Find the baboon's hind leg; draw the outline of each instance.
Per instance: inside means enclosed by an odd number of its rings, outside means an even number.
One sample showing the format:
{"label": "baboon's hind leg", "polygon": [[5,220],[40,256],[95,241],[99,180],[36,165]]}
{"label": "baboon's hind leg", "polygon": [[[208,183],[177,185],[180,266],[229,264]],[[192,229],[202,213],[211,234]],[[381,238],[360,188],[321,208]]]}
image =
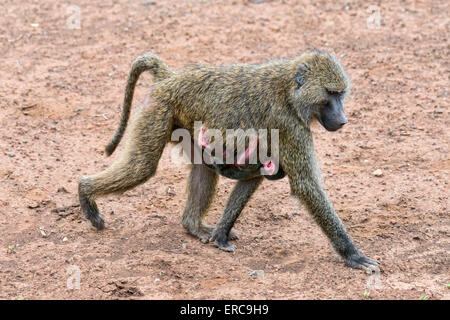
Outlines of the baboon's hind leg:
{"label": "baboon's hind leg", "polygon": [[189,178],[188,185],[188,198],[184,210],[182,218],[182,226],[192,235],[198,238],[204,242],[208,242],[212,231],[214,227],[203,224],[203,219],[207,212],[213,200],[216,189],[218,179],[218,175],[213,171],[209,169],[203,164],[193,164]]}
{"label": "baboon's hind leg", "polygon": [[[182,224],[190,234],[198,238],[204,243],[208,242],[216,226],[207,225],[202,222],[213,200],[215,193],[218,180],[218,176],[217,173],[209,169],[204,164],[193,164],[188,183],[188,197],[183,214],[182,220]],[[229,232],[228,239],[230,240],[234,240],[238,239],[238,233],[233,229]]]}
{"label": "baboon's hind leg", "polygon": [[130,127],[130,133],[124,150],[120,157],[107,169],[95,175],[81,177],[78,190],[81,208],[85,215],[97,229],[104,229],[104,222],[99,213],[95,200],[99,196],[115,193],[121,193],[147,181],[155,172],[164,147],[168,140],[170,134],[172,123],[172,115],[170,110],[161,106],[156,106],[153,108],[146,108],[140,112]]}

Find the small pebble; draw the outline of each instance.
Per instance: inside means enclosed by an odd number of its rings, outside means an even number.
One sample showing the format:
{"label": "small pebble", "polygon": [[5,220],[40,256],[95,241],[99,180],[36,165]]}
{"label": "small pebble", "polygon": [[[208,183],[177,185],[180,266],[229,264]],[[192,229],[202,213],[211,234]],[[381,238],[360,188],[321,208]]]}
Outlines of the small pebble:
{"label": "small pebble", "polygon": [[60,193],[69,193],[66,188],[62,187],[61,187],[57,189],[57,192]]}
{"label": "small pebble", "polygon": [[381,169],[378,169],[374,171],[373,170],[372,174],[377,177],[381,177],[383,174],[383,173]]}
{"label": "small pebble", "polygon": [[249,276],[252,278],[264,278],[264,271],[262,270],[254,270],[250,272],[249,271]]}
{"label": "small pebble", "polygon": [[168,187],[167,193],[171,196],[175,196],[175,192],[173,191],[171,187]]}
{"label": "small pebble", "polygon": [[156,3],[155,1],[151,0],[145,0],[141,3],[144,5],[155,5]]}

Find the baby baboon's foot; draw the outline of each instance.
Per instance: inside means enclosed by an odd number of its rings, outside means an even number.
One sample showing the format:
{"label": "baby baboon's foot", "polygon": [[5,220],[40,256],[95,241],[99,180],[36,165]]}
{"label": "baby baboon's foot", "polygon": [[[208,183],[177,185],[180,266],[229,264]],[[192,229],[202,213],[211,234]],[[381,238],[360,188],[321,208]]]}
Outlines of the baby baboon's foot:
{"label": "baby baboon's foot", "polygon": [[[220,249],[229,252],[233,252],[236,250],[236,246],[228,241],[229,237],[224,230],[219,229],[215,229],[210,239],[210,241],[214,241],[214,245],[218,247]],[[231,231],[230,234],[231,236]]]}
{"label": "baby baboon's foot", "polygon": [[351,255],[345,258],[345,263],[352,268],[361,269],[365,270],[367,273],[378,272],[380,271],[379,264],[378,262],[372,259],[365,257],[362,253],[358,252],[356,253]]}

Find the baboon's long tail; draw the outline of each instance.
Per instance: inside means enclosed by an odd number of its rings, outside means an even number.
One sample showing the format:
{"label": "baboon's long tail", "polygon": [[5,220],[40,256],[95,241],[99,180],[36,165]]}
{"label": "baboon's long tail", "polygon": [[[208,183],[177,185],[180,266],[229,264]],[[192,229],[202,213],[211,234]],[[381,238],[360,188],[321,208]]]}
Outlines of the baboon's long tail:
{"label": "baboon's long tail", "polygon": [[112,154],[121,140],[124,134],[130,114],[131,107],[136,83],[142,72],[149,70],[152,74],[155,81],[160,81],[169,77],[173,74],[165,62],[157,55],[150,52],[139,57],[132,63],[131,68],[127,82],[124,99],[120,124],[114,136],[106,147],[106,152],[107,156]]}

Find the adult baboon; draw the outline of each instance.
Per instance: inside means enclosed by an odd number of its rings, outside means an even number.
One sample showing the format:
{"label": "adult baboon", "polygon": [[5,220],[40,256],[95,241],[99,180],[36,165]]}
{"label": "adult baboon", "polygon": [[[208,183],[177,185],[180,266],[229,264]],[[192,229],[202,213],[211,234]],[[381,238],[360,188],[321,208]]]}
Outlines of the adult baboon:
{"label": "adult baboon", "polygon": [[[164,148],[175,128],[185,128],[194,138],[194,121],[201,121],[208,128],[215,128],[225,133],[225,129],[279,129],[279,166],[288,176],[292,194],[303,201],[335,249],[350,267],[373,270],[378,268],[378,263],[362,254],[351,240],[322,187],[309,124],[314,117],[329,131],[339,130],[347,121],[343,107],[343,99],[348,93],[350,84],[347,75],[336,58],[322,51],[312,50],[291,59],[278,60],[256,65],[241,64],[222,67],[192,66],[176,73],[172,72],[159,57],[151,53],[139,57],[132,65],[126,91],[121,122],[116,134],[106,149],[108,154],[112,153],[123,135],[128,119],[135,85],[139,75],[147,69],[153,74],[155,81],[151,90],[152,105],[142,110],[130,125],[130,130],[123,153],[109,168],[97,174],[80,178],[79,195],[82,210],[95,227],[101,229],[105,226],[94,200],[99,196],[126,191],[146,181],[154,174]],[[239,176],[237,184],[231,194],[222,217],[216,227],[204,225],[202,221],[214,196],[218,175],[225,173],[223,167],[208,167],[203,164],[194,164],[189,179],[189,193],[182,220],[183,226],[193,235],[205,241],[212,240],[222,249],[231,251],[235,248],[228,240],[237,236],[230,230],[239,214],[262,180],[262,176],[251,170],[247,175]],[[231,167],[231,177],[238,168]]]}

